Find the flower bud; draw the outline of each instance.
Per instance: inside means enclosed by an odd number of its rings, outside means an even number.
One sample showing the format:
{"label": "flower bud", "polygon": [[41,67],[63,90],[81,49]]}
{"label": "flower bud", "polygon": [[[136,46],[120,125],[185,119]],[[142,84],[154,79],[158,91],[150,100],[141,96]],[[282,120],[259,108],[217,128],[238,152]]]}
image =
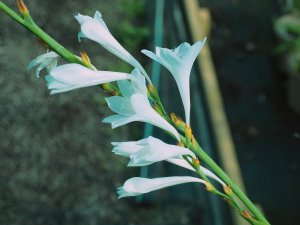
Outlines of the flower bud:
{"label": "flower bud", "polygon": [[207,191],[212,192],[213,192],[215,188],[214,188],[212,184],[206,181],[205,183],[206,189]]}
{"label": "flower bud", "polygon": [[198,158],[193,158],[192,161],[193,165],[197,167],[201,166],[200,165],[200,162]]}
{"label": "flower bud", "polygon": [[192,141],[192,136],[193,136],[192,134],[192,130],[190,126],[186,125],[185,128],[185,133],[186,141],[189,147]]}
{"label": "flower bud", "polygon": [[148,89],[148,91],[153,98],[157,100],[159,100],[159,96],[156,88],[154,85],[149,84],[147,87]]}
{"label": "flower bud", "polygon": [[186,124],[185,123],[181,118],[174,113],[171,113],[170,115],[172,120],[175,125],[179,130],[184,131],[185,129]]}
{"label": "flower bud", "polygon": [[244,209],[241,213],[242,216],[247,219],[252,219],[252,217],[250,213],[247,211],[245,210]]}
{"label": "flower bud", "polygon": [[153,109],[159,114],[162,116],[164,116],[164,115],[163,111],[162,111],[160,106],[156,103],[153,104]]}
{"label": "flower bud", "polygon": [[89,68],[92,68],[92,65],[90,60],[89,57],[86,52],[80,52],[81,57],[83,65]]}
{"label": "flower bud", "polygon": [[181,141],[177,143],[177,146],[184,147],[184,143],[183,145],[182,141]]}
{"label": "flower bud", "polygon": [[225,193],[229,196],[231,196],[233,194],[232,190],[230,186],[224,185],[223,188]]}
{"label": "flower bud", "polygon": [[27,7],[23,1],[24,0],[17,0],[17,4],[20,11],[24,16],[27,15],[29,15],[29,11]]}

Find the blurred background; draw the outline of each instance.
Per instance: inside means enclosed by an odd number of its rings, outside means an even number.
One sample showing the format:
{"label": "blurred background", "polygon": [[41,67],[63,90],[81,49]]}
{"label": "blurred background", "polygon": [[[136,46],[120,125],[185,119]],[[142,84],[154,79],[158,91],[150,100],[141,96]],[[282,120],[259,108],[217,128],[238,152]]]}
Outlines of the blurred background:
{"label": "blurred background", "polygon": [[[250,198],[260,206],[272,224],[298,225],[300,217],[298,208],[300,184],[299,168],[300,162],[300,65],[300,34],[299,1],[285,0],[264,0],[256,2],[249,0],[148,0],[86,0],[44,1],[25,1],[36,23],[57,40],[77,55],[82,51],[86,51],[98,69],[130,72],[132,68],[93,42],[84,38],[80,44],[76,38],[80,28],[74,17],[77,13],[93,16],[96,10],[100,10],[108,27],[117,40],[142,63],[153,76],[154,81],[159,86],[164,103],[169,111],[182,115],[182,109],[174,99],[180,100],[174,82],[166,70],[153,63],[140,53],[141,48],[153,49],[155,45],[174,48],[184,41],[193,43],[199,29],[208,37],[207,47],[212,55],[202,56],[192,71],[192,118],[194,132],[210,155],[222,165],[237,165],[239,180],[245,187]],[[225,225],[238,224],[222,200],[214,198],[198,185],[187,184],[158,191],[143,197],[118,200],[115,191],[127,178],[140,175],[150,177],[187,174],[180,169],[161,163],[140,170],[126,167],[127,160],[112,154],[110,141],[137,140],[146,135],[163,136],[158,130],[137,123],[112,130],[109,125],[101,123],[101,119],[110,114],[104,99],[105,95],[98,86],[50,96],[43,78],[37,79],[32,71],[27,71],[26,67],[31,60],[46,51],[31,33],[1,13],[0,21],[0,224],[13,225],[39,224],[76,225],[113,224],[143,225],[214,224]],[[207,59],[213,67],[218,84],[212,91],[220,93],[222,107],[218,108],[212,103],[205,79]],[[229,129],[222,139],[217,131],[222,128],[214,119],[214,108],[220,110]],[[235,158],[226,158],[221,154],[227,150],[222,145],[224,138],[232,143]],[[16,10],[15,1],[2,1]],[[198,13],[195,8],[205,10]]]}

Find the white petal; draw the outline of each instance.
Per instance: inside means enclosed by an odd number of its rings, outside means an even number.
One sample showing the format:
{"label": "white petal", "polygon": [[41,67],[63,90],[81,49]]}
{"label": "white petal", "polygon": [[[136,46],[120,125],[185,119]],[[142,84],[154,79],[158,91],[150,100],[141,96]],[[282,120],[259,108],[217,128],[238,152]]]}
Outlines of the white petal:
{"label": "white petal", "polygon": [[39,56],[33,60],[31,61],[27,67],[28,70],[31,70],[33,67],[38,66],[35,73],[36,76],[39,77],[39,74],[41,70],[45,68],[49,71],[57,66],[57,60],[59,56],[58,54],[52,51],[48,52]]}
{"label": "white petal", "polygon": [[185,176],[175,176],[173,177],[168,177],[149,179],[147,178],[135,177],[127,180],[122,187],[119,187],[117,192],[120,198],[124,197],[135,196],[153,191],[167,187],[185,183],[192,182],[205,183],[205,181],[201,179],[193,177]]}
{"label": "white petal", "polygon": [[149,123],[154,125],[169,132],[179,141],[180,139],[179,135],[175,128],[171,125],[156,112],[151,106],[149,102],[147,97],[141,94],[135,94],[131,96],[131,103],[133,108],[135,112],[141,119],[140,121]]}
{"label": "white petal", "polygon": [[119,155],[126,157],[130,157],[130,155],[138,151],[142,148],[141,146],[137,145],[135,141],[130,141],[132,142],[112,142],[113,147],[114,146],[112,151],[116,154]]}
{"label": "white petal", "polygon": [[119,114],[124,115],[130,116],[134,114],[134,112],[131,106],[131,104],[130,99],[118,96],[114,96],[112,97],[106,98],[107,103],[109,108],[113,111]]}

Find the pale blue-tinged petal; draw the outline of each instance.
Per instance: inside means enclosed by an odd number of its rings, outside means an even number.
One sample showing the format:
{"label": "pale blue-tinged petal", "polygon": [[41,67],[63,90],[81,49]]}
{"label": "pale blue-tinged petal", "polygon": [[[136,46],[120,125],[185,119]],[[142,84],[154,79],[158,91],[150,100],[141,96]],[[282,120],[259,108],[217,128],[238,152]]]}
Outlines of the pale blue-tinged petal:
{"label": "pale blue-tinged petal", "polygon": [[59,55],[56,53],[52,51],[48,52],[39,56],[30,62],[28,66],[27,67],[28,70],[31,70],[32,68],[37,66],[35,73],[36,77],[39,77],[40,71],[45,68],[46,68],[48,72],[57,66],[57,62]]}
{"label": "pale blue-tinged petal", "polygon": [[189,68],[191,68],[196,58],[204,45],[206,41],[206,38],[205,38],[201,41],[199,41],[192,45],[187,53],[184,54],[182,58],[183,63],[188,65]]}
{"label": "pale blue-tinged petal", "polygon": [[102,122],[109,123],[111,124],[112,128],[113,129],[135,121],[140,121],[138,116],[134,115],[130,116],[126,116],[117,114],[118,115],[114,115],[104,118],[102,121]]}
{"label": "pale blue-tinged petal", "polygon": [[175,185],[192,182],[203,183],[205,183],[205,181],[201,179],[193,177],[185,176],[175,176],[173,177],[167,177],[148,179],[150,178],[135,177],[131,178],[126,181],[122,187],[119,187],[117,192],[119,196],[119,198],[126,197],[135,196],[153,191]]}
{"label": "pale blue-tinged petal", "polygon": [[130,101],[128,98],[118,96],[115,96],[107,98],[106,99],[108,106],[112,111],[117,113],[123,115],[129,116],[133,114],[134,112],[131,106]]}
{"label": "pale blue-tinged petal", "polygon": [[158,114],[151,106],[147,97],[147,96],[137,93],[139,94],[135,94],[130,98],[132,107],[136,114],[140,116],[140,121],[149,123],[171,133],[179,142],[180,138],[179,135],[177,131],[177,130]]}

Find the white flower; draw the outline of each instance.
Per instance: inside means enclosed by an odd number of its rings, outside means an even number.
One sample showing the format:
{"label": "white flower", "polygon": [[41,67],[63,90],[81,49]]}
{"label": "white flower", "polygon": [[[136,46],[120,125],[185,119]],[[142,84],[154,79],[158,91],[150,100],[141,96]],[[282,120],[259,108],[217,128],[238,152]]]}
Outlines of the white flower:
{"label": "white flower", "polygon": [[90,39],[98,43],[106,49],[112,53],[126,62],[130,64],[134,67],[140,70],[142,74],[146,77],[149,83],[151,84],[151,80],[144,69],[138,61],[127,51],[123,48],[120,44],[111,34],[102,18],[102,14],[97,10],[93,18],[79,14],[75,17],[81,26],[81,31],[78,35],[79,41],[81,37],[85,37]]}
{"label": "white flower", "polygon": [[166,177],[150,179],[149,178],[135,177],[129,179],[125,182],[123,186],[119,187],[117,192],[119,196],[119,198],[126,197],[135,196],[153,191],[167,187],[190,182],[205,183],[207,183],[203,180],[198,178],[187,176],[176,176],[172,177]]}
{"label": "white flower", "polygon": [[[165,160],[166,161],[176,165],[190,170],[196,172],[194,168],[185,160],[181,157],[184,155],[189,155],[193,158],[196,157],[193,152],[186,148],[174,145],[167,144],[160,140],[156,138],[150,136],[150,137],[143,139],[139,141],[121,142],[112,142],[113,147],[113,151],[115,154],[130,158],[131,159],[127,166],[144,166],[149,165],[153,163]],[[213,173],[209,170],[201,166],[199,167],[205,175],[215,180],[224,186],[226,184]]]}
{"label": "white flower", "polygon": [[29,69],[27,70],[31,70],[32,68],[37,66],[35,73],[36,77],[39,77],[40,71],[45,68],[46,68],[48,72],[57,66],[57,60],[59,56],[59,55],[52,51],[48,52],[39,56],[30,62],[27,68]]}
{"label": "white flower", "polygon": [[113,142],[112,145],[114,146],[113,151],[116,154],[131,158],[128,166],[144,166],[171,158],[180,158],[184,155],[189,155],[194,158],[195,156],[193,152],[186,148],[181,147],[174,145],[167,144],[160,140],[151,136],[136,142]]}
{"label": "white flower", "polygon": [[191,69],[194,62],[196,58],[204,44],[206,39],[202,41],[197,42],[192,46],[187,43],[183,43],[174,50],[172,50],[165,48],[156,47],[156,54],[150,51],[146,50],[142,50],[142,54],[143,53],[154,60],[158,62],[164,66],[170,71],[174,78],[177,84],[182,100],[184,106],[186,122],[189,126],[190,122],[190,88],[189,81]]}
{"label": "white flower", "polygon": [[180,139],[179,135],[175,128],[171,125],[164,119],[152,108],[148,99],[146,90],[145,81],[144,77],[141,75],[137,69],[132,72],[132,76],[131,82],[126,80],[118,81],[118,85],[123,96],[114,96],[106,99],[109,107],[112,111],[117,113],[117,115],[113,115],[105,118],[102,122],[110,123],[114,129],[115,128],[134,121],[146,122],[165,130],[171,134],[179,141]]}
{"label": "white flower", "polygon": [[105,83],[125,79],[130,79],[130,74],[116,72],[104,71],[95,71],[78,64],[64,64],[66,65],[59,66],[51,70],[49,74],[45,77],[49,88],[51,90],[51,94],[54,94],[64,92],[75,89]]}

